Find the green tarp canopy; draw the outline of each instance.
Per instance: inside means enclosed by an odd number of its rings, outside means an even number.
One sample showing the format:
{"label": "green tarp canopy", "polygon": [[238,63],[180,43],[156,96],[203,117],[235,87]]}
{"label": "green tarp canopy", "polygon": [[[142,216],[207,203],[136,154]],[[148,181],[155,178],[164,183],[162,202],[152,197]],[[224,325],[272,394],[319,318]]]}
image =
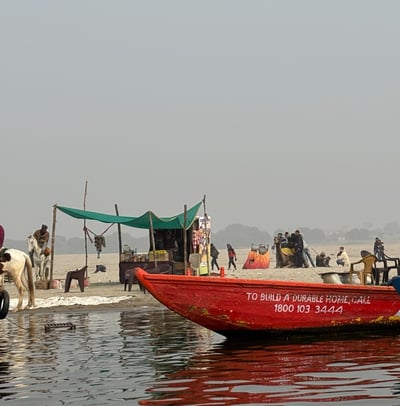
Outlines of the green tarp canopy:
{"label": "green tarp canopy", "polygon": [[172,217],[159,217],[151,211],[147,211],[142,215],[138,217],[132,217],[112,215],[103,213],[77,209],[56,205],[55,207],[66,214],[77,219],[93,220],[105,223],[114,223],[136,228],[147,229],[153,228],[154,230],[161,229],[189,229],[195,220],[197,213],[203,201],[201,201],[186,211],[186,225],[185,222],[185,212]]}

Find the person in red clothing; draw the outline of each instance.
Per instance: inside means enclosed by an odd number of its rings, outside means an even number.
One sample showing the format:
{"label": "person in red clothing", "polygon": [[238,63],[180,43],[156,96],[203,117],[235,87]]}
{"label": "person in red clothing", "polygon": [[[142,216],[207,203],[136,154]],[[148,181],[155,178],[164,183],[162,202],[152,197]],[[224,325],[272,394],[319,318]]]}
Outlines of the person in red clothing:
{"label": "person in red clothing", "polygon": [[[0,225],[0,261],[2,262],[6,259],[2,257],[7,249],[5,248],[3,248],[3,246],[5,235],[5,231],[2,225]],[[1,274],[2,272],[2,271],[0,272]]]}
{"label": "person in red clothing", "polygon": [[4,241],[5,234],[4,229],[2,225],[0,225],[0,249],[2,248]]}
{"label": "person in red clothing", "polygon": [[237,260],[236,254],[234,248],[228,242],[227,246],[228,256],[228,270],[230,270],[231,264],[236,271],[236,268],[237,270],[235,261]]}

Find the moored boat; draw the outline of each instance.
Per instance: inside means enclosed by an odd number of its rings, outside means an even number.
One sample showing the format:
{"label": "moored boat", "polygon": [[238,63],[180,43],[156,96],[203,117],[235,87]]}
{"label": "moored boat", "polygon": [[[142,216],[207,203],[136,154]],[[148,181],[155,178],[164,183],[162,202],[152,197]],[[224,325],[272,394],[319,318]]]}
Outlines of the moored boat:
{"label": "moored boat", "polygon": [[149,274],[137,267],[136,277],[141,285],[147,290],[160,302],[173,311],[194,322],[227,337],[252,336],[287,336],[303,334],[317,334],[323,332],[375,331],[380,330],[392,331],[400,328],[400,295],[394,286],[354,285],[281,281],[211,277]]}

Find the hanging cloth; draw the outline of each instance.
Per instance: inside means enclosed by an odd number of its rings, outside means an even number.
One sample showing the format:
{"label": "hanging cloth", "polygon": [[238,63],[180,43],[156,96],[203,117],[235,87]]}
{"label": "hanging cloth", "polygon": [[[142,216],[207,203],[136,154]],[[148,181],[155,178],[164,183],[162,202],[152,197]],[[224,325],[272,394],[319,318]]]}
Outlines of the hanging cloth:
{"label": "hanging cloth", "polygon": [[105,238],[103,235],[95,235],[94,239],[94,243],[97,253],[97,258],[100,258],[100,254],[102,250],[102,247],[106,247]]}
{"label": "hanging cloth", "polygon": [[[102,233],[97,235],[87,227],[84,227],[84,231],[92,243],[94,242],[97,254],[97,258],[100,258],[100,254],[102,250],[103,247],[106,247],[105,239],[104,234],[110,229],[113,224],[112,224]],[[94,238],[94,240],[92,240],[89,233],[93,234]]]}

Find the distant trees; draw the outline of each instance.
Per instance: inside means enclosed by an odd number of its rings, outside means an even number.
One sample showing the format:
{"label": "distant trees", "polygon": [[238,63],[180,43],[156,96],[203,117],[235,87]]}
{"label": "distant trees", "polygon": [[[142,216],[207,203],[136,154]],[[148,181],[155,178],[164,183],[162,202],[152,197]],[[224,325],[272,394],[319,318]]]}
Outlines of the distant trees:
{"label": "distant trees", "polygon": [[383,234],[390,237],[399,236],[400,234],[400,228],[398,223],[396,222],[389,222],[391,223],[387,223],[383,228]]}
{"label": "distant trees", "polygon": [[320,229],[310,229],[306,227],[301,227],[303,228],[299,228],[303,236],[307,243],[313,244],[316,243],[320,243],[324,242],[328,239],[327,238],[324,231]]}
{"label": "distant trees", "polygon": [[[400,225],[396,222],[391,222],[384,225],[383,229],[361,228],[353,228],[331,232],[327,232],[321,229],[313,229],[306,227],[298,227],[308,244],[321,244],[329,242],[344,242],[349,243],[354,242],[373,241],[377,236],[385,241],[393,241],[400,240]],[[276,230],[271,234],[256,227],[239,224],[233,224],[217,232],[211,231],[211,239],[218,248],[225,248],[227,243],[231,243],[235,248],[249,248],[253,244],[273,244],[273,238],[278,232],[293,232],[296,230]],[[85,252],[85,246],[84,237],[80,238],[76,237],[68,239],[62,236],[57,235],[55,241],[55,252],[58,254],[79,254]],[[149,248],[149,241],[147,236],[136,238],[127,233],[122,233],[121,237],[122,241],[122,245],[128,245],[132,249],[136,248],[138,252],[146,252]],[[104,247],[102,252],[107,253],[117,253],[119,248],[118,232],[105,235],[106,241],[106,247]],[[5,246],[19,249],[23,251],[27,250],[27,241],[5,240]],[[88,239],[88,254],[97,253],[94,246]]]}
{"label": "distant trees", "polygon": [[344,235],[346,241],[365,241],[373,239],[373,232],[364,228],[360,228],[360,229],[356,228],[348,231]]}
{"label": "distant trees", "polygon": [[271,245],[273,237],[267,232],[259,230],[257,227],[246,226],[239,224],[234,224],[227,227],[223,230],[215,233],[212,232],[211,239],[216,246],[220,248],[225,247],[227,243],[231,243],[234,248],[243,248],[250,247],[252,243],[257,244],[263,243]]}

